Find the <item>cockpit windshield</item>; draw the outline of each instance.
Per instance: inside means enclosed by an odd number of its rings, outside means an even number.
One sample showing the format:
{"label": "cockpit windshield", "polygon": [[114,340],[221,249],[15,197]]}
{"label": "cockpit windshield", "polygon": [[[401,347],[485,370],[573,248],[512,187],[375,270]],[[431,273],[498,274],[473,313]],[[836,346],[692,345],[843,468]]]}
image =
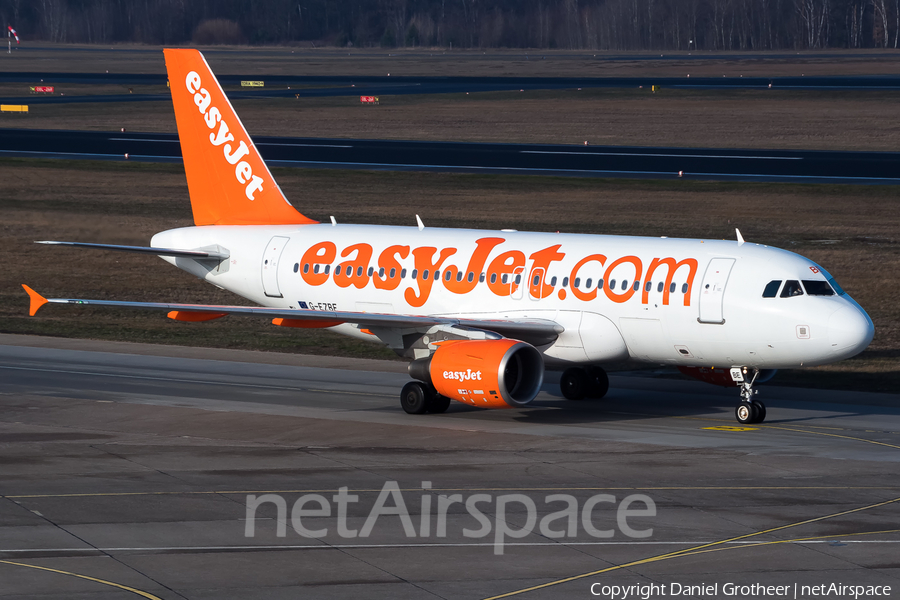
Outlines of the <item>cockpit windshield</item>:
{"label": "cockpit windshield", "polygon": [[799,281],[795,280],[787,280],[781,292],[780,297],[784,298],[803,295],[803,289]]}
{"label": "cockpit windshield", "polygon": [[807,294],[811,296],[833,296],[835,293],[829,283],[821,280],[803,280],[802,283]]}
{"label": "cockpit windshield", "polygon": [[774,280],[769,282],[764,289],[763,294],[763,298],[775,298],[781,285],[782,280]]}

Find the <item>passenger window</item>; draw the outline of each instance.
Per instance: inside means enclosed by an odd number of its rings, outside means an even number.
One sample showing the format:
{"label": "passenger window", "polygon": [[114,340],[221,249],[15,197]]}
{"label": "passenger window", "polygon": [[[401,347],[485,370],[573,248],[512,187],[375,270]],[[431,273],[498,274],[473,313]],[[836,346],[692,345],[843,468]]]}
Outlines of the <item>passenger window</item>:
{"label": "passenger window", "polygon": [[358,265],[356,277],[361,277],[363,273],[363,267]]}
{"label": "passenger window", "polygon": [[403,268],[402,267],[400,274],[401,279],[405,279],[407,275],[407,269]]}
{"label": "passenger window", "polygon": [[521,274],[516,274],[515,279],[515,284],[518,285],[521,283]]}
{"label": "passenger window", "polygon": [[295,263],[295,264],[293,268],[293,272],[296,273],[299,271],[299,263]]}
{"label": "passenger window", "polygon": [[652,288],[652,282],[648,281],[645,286],[645,290],[646,292],[650,292]]}
{"label": "passenger window", "polygon": [[497,279],[497,275],[496,273],[492,273],[491,275],[490,282],[491,284],[495,284]]}
{"label": "passenger window", "polygon": [[390,277],[391,279],[395,278],[396,274],[396,268],[391,268],[390,273]]}
{"label": "passenger window", "polygon": [[674,282],[670,284],[669,293],[674,293],[676,290],[676,282],[675,284]]}
{"label": "passenger window", "polygon": [[555,287],[557,283],[557,278],[558,277],[554,276],[551,278],[550,285],[553,287]]}
{"label": "passenger window", "polygon": [[430,271],[428,270],[427,269],[423,271],[422,279],[424,280],[428,280]]}
{"label": "passenger window", "polygon": [[535,286],[539,285],[540,281],[540,277],[539,275],[535,275],[533,278],[533,282],[532,285]]}
{"label": "passenger window", "polygon": [[591,278],[588,278],[585,284],[586,289],[590,289],[591,288],[592,280]]}
{"label": "passenger window", "polygon": [[314,274],[318,274],[320,269],[320,265],[319,264],[315,264],[313,268],[313,272]]}
{"label": "passenger window", "polygon": [[793,280],[788,280],[785,284],[780,295],[783,298],[803,295],[803,290],[801,286],[799,281]]}
{"label": "passenger window", "polygon": [[657,291],[660,292],[662,292],[664,287],[664,283],[663,282],[659,282]]}
{"label": "passenger window", "polygon": [[616,286],[616,280],[610,280],[609,285],[609,289],[611,290],[615,290]]}
{"label": "passenger window", "polygon": [[639,291],[640,287],[640,283],[639,281],[635,281],[633,286],[633,290],[635,291]]}
{"label": "passenger window", "polygon": [[577,288],[580,287],[580,282],[581,282],[580,278],[576,277],[573,284],[573,287]]}
{"label": "passenger window", "polygon": [[767,298],[773,298],[777,296],[778,289],[781,285],[782,281],[780,280],[773,280],[767,284],[764,290],[762,297]]}
{"label": "passenger window", "polygon": [[688,290],[688,285],[686,282],[684,285],[683,283],[681,290],[683,294],[686,294]]}
{"label": "passenger window", "polygon": [[474,272],[469,272],[467,277],[467,281],[471,283],[474,279]]}
{"label": "passenger window", "polygon": [[379,278],[383,279],[385,274],[385,270],[382,266],[379,270],[378,274]]}
{"label": "passenger window", "polygon": [[330,265],[326,265],[324,270],[324,274],[328,275],[330,272]]}
{"label": "passenger window", "polygon": [[[342,266],[340,265],[338,265],[335,269],[335,275],[337,276],[341,275],[342,270]],[[348,273],[349,271],[349,266],[348,268]]]}
{"label": "passenger window", "polygon": [[508,274],[503,274],[501,280],[502,284],[507,284],[508,282]]}
{"label": "passenger window", "polygon": [[569,279],[568,277],[565,277],[563,278],[562,287],[568,287]]}
{"label": "passenger window", "polygon": [[603,288],[604,280],[599,278],[597,288],[600,289],[602,289]]}
{"label": "passenger window", "polygon": [[440,276],[440,272],[436,270],[433,275],[433,280],[435,281],[439,280]]}
{"label": "passenger window", "polygon": [[415,280],[418,278],[418,271],[417,269],[413,269],[411,273],[411,277],[414,281]]}
{"label": "passenger window", "polygon": [[486,276],[484,272],[482,272],[479,277],[479,282],[482,283],[486,280],[485,279]]}
{"label": "passenger window", "polygon": [[834,290],[830,286],[827,282],[819,280],[803,280],[802,283],[805,290],[808,295],[821,296],[831,296],[835,294]]}
{"label": "passenger window", "polygon": [[462,281],[463,276],[463,272],[458,270],[456,279],[458,283],[459,282]]}
{"label": "passenger window", "polygon": [[308,273],[309,271],[309,264],[307,263],[308,264],[304,264],[303,269],[303,273]]}

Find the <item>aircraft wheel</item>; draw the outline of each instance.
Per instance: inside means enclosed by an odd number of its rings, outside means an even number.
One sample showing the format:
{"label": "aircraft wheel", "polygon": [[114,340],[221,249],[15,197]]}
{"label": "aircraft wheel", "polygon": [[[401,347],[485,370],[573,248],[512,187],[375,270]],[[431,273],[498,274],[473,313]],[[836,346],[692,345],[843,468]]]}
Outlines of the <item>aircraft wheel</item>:
{"label": "aircraft wheel", "polygon": [[587,374],[588,374],[589,388],[587,395],[591,398],[596,399],[601,399],[606,395],[609,389],[609,379],[605,370],[599,367],[589,367]]}
{"label": "aircraft wheel", "polygon": [[752,424],[757,422],[759,412],[754,403],[746,402],[740,402],[735,409],[735,419],[741,424]]}
{"label": "aircraft wheel", "polygon": [[451,403],[451,398],[443,396],[435,392],[430,399],[428,406],[428,412],[431,413],[437,414],[446,412]]}
{"label": "aircraft wheel", "polygon": [[561,377],[560,384],[561,391],[564,397],[570,400],[580,400],[584,398],[588,392],[590,387],[590,381],[587,373],[583,368],[573,367],[564,371]]}
{"label": "aircraft wheel", "polygon": [[404,411],[409,414],[424,414],[428,409],[428,398],[427,391],[424,384],[418,381],[410,381],[402,388],[400,396],[401,404]]}
{"label": "aircraft wheel", "polygon": [[752,403],[757,412],[757,416],[754,423],[761,423],[765,421],[767,412],[764,404],[761,401],[755,400]]}

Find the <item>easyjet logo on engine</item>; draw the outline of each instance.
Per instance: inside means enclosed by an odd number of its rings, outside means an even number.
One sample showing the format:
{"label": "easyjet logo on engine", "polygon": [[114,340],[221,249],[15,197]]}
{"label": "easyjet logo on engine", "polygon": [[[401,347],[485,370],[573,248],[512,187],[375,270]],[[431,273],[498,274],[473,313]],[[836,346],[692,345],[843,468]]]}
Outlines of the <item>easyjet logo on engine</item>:
{"label": "easyjet logo on engine", "polygon": [[320,286],[331,280],[340,288],[355,287],[360,290],[371,284],[378,290],[396,290],[403,282],[407,268],[411,271],[411,285],[404,290],[403,299],[412,307],[423,307],[437,283],[452,293],[464,295],[481,285],[497,296],[505,297],[525,291],[534,299],[545,299],[555,292],[559,300],[565,300],[570,292],[577,300],[592,301],[602,293],[612,302],[623,303],[638,295],[642,304],[649,304],[651,292],[661,293],[661,305],[669,305],[671,296],[677,287],[674,282],[677,273],[682,284],[683,305],[688,307],[699,262],[695,259],[653,258],[646,266],[638,256],[629,255],[612,259],[603,254],[591,254],[580,259],[571,270],[556,276],[549,275],[566,256],[560,243],[528,254],[520,250],[503,248],[506,238],[486,237],[476,240],[470,255],[456,266],[449,259],[458,253],[458,248],[412,247],[405,245],[393,245],[382,250],[372,265],[375,249],[368,243],[351,244],[339,252],[335,242],[321,241],[307,248],[301,259],[299,271],[305,283],[311,286]]}
{"label": "easyjet logo on engine", "polygon": [[469,369],[466,371],[443,371],[443,378],[447,380],[461,381],[480,380],[482,379],[482,375],[481,371],[473,371]]}
{"label": "easyjet logo on engine", "polygon": [[208,91],[202,87],[202,81],[200,76],[196,71],[192,71],[187,74],[185,82],[187,90],[193,96],[193,100],[199,111],[203,115],[205,123],[209,129],[214,130],[209,136],[210,143],[216,147],[222,147],[225,160],[231,165],[235,166],[234,174],[238,183],[245,186],[245,196],[253,202],[255,192],[263,190],[263,178],[253,174],[252,166],[246,161],[241,159],[251,152],[245,140],[240,140],[236,146],[231,145],[235,138],[218,107],[212,105],[212,100]]}

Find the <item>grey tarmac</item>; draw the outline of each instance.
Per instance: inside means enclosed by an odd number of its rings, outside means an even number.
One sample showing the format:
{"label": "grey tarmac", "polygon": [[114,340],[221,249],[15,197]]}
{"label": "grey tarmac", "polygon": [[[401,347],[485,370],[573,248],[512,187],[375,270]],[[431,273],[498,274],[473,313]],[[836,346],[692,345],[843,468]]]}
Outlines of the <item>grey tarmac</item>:
{"label": "grey tarmac", "polygon": [[[614,375],[604,401],[563,401],[549,373],[542,394],[527,408],[486,412],[456,403],[443,415],[408,416],[399,407],[398,391],[406,380],[405,363],[235,351],[0,335],[0,598],[497,598],[590,598],[605,586],[719,584],[715,596],[725,597],[725,583],[797,586],[826,584],[900,586],[900,396],[763,386],[759,394],[769,407],[767,422],[739,428],[732,417],[738,391],[666,377]],[[331,502],[343,486],[359,500],[348,505],[346,527],[360,530],[387,482],[396,482],[415,528],[407,533],[399,516],[380,516],[368,537],[338,535],[336,517],[303,517],[303,527],[328,529],[322,538],[303,537],[267,503],[257,510],[248,538],[247,496],[279,495],[289,508],[302,496],[318,495]],[[515,494],[535,502],[538,521],[561,508],[545,500],[548,495],[570,495],[580,508],[601,493],[614,498],[595,505],[589,525],[613,532],[609,538],[591,535],[580,518],[573,536],[554,537],[536,527],[521,538],[505,537],[502,554],[496,554],[494,533],[499,525],[516,532],[530,517],[525,504],[510,502],[499,517],[499,498]],[[437,537],[435,515],[440,496],[466,498],[483,493],[491,499],[480,507],[492,528],[490,536],[465,536],[480,524],[461,502],[447,508],[445,536]],[[650,498],[657,511],[628,520],[635,530],[653,530],[647,538],[628,537],[617,519],[623,500],[636,493]]]}

